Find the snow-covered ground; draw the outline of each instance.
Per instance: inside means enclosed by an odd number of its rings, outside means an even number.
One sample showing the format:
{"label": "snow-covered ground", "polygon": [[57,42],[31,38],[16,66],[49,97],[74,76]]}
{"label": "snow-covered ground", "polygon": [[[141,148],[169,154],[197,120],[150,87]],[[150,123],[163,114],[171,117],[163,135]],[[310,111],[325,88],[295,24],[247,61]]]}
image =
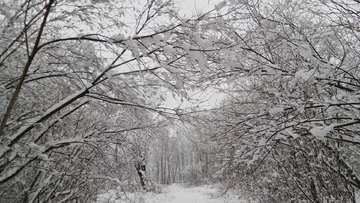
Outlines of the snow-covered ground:
{"label": "snow-covered ground", "polygon": [[98,203],[123,203],[127,202],[140,203],[247,203],[246,200],[239,199],[239,197],[234,195],[223,195],[219,197],[219,192],[215,186],[186,187],[182,185],[178,184],[173,184],[169,186],[164,186],[161,193],[157,194],[149,192],[147,193],[127,193],[126,195],[123,193],[118,191],[112,190],[98,196]]}

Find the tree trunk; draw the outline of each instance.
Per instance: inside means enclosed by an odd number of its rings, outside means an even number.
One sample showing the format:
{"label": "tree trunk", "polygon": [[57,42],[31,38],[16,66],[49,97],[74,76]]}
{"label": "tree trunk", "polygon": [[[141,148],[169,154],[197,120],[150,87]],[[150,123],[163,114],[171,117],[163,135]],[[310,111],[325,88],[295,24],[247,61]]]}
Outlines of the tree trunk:
{"label": "tree trunk", "polygon": [[145,178],[146,167],[144,162],[142,161],[138,161],[135,163],[135,167],[137,171],[137,173],[140,179],[140,183],[143,189],[146,189]]}

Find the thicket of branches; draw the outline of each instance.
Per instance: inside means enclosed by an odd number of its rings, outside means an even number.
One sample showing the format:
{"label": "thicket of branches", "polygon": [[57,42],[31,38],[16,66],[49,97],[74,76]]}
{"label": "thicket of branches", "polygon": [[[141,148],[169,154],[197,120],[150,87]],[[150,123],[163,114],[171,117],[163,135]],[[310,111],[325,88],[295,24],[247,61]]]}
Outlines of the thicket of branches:
{"label": "thicket of branches", "polygon": [[[150,177],[161,183],[195,180],[219,181],[260,202],[355,202],[355,193],[360,189],[359,168],[359,64],[360,27],[359,22],[360,3],[355,0],[279,1],[231,0],[218,3],[213,9],[191,17],[180,16],[175,1],[139,1],[137,5],[127,1],[21,0],[2,2],[0,8],[0,98],[1,114],[0,139],[0,199],[4,202],[36,202],[95,201],[98,193],[115,188],[125,192],[137,187],[150,190]],[[211,110],[164,108],[169,93],[190,101],[192,92],[217,90],[225,97],[221,105]],[[176,136],[168,136],[175,132],[192,137],[192,145]],[[170,126],[181,124],[186,131]]]}
{"label": "thicket of branches", "polygon": [[[117,186],[121,191],[128,191],[139,183],[145,187],[143,174],[146,170],[144,160],[146,147],[145,143],[152,139],[164,123],[165,119],[175,115],[174,111],[160,107],[169,88],[172,92],[181,91],[177,86],[175,68],[170,68],[172,62],[183,56],[169,59],[171,53],[167,49],[170,32],[180,27],[182,22],[174,12],[173,2],[147,1],[135,6],[131,2],[121,1],[43,1],[28,0],[24,1],[5,1],[1,3],[1,46],[0,60],[1,80],[1,125],[0,129],[1,143],[0,182],[2,202],[36,202],[95,201],[97,193]],[[161,19],[167,15],[171,20],[166,22]],[[126,26],[125,21],[135,23]]]}
{"label": "thicket of branches", "polygon": [[[234,22],[228,33],[227,43],[233,47],[219,53],[228,56],[229,60],[223,61],[220,75],[227,75],[222,81],[226,83],[225,88],[219,88],[228,96],[220,107],[200,117],[204,122],[199,126],[207,126],[202,130],[220,148],[219,155],[222,160],[223,176],[237,177],[228,181],[229,186],[236,188],[255,200],[263,202],[355,202],[355,194],[360,189],[359,149],[359,86],[359,31],[359,1],[325,1],[243,1],[237,4],[237,8],[232,15]],[[232,66],[232,71],[225,71],[227,66]]]}

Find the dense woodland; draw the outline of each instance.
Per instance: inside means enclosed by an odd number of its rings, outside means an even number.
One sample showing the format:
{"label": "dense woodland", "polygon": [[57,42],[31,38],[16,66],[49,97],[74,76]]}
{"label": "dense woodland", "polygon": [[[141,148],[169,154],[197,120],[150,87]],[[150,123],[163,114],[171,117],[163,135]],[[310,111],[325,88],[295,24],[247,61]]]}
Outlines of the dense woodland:
{"label": "dense woodland", "polygon": [[[198,9],[194,15],[179,14],[179,2],[172,0],[2,0],[0,6],[0,202],[96,202],[96,194],[115,188],[124,194],[136,190],[158,192],[157,185],[178,182],[197,184],[220,184],[255,202],[313,202],[354,202],[360,188],[360,0],[226,0],[205,11]],[[210,108],[192,96],[196,92],[221,95],[222,100]],[[176,107],[163,104],[174,98],[180,102]]]}

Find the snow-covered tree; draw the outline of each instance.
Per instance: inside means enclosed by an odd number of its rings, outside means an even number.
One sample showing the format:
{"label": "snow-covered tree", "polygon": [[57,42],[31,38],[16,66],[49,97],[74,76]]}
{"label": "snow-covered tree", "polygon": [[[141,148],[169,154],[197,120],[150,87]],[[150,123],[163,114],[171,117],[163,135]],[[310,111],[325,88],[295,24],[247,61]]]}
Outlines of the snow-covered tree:
{"label": "snow-covered tree", "polygon": [[189,55],[191,51],[186,47],[179,46],[180,40],[189,38],[188,34],[181,30],[194,27],[201,17],[182,19],[177,13],[173,1],[139,1],[136,7],[132,1],[120,1],[104,0],[100,1],[46,0],[23,0],[4,1],[0,5],[0,84],[1,125],[0,130],[1,141],[0,152],[0,198],[5,202],[17,201],[34,202],[93,201],[98,191],[111,187],[118,187],[126,190],[127,185],[131,185],[137,172],[143,172],[142,167],[138,167],[144,148],[147,130],[157,126],[159,119],[154,119],[155,115],[166,118],[176,115],[175,111],[161,107],[166,92],[170,91],[177,95],[183,93],[183,83],[180,76],[180,70],[199,63],[200,59],[181,63],[187,67],[174,66],[175,62]]}
{"label": "snow-covered tree", "polygon": [[225,42],[230,46],[217,54],[226,57],[218,68],[219,74],[214,80],[224,82],[223,86],[218,85],[228,96],[219,110],[215,110],[209,116],[212,121],[211,125],[216,125],[213,132],[207,133],[222,149],[220,156],[224,160],[223,164],[229,177],[238,177],[230,180],[230,184],[256,199],[263,202],[283,202],[294,201],[323,202],[329,200],[336,202],[355,202],[355,194],[360,188],[358,160],[359,140],[358,134],[359,128],[359,49],[359,2],[355,1],[232,1],[236,10],[231,17],[228,29],[224,28],[227,37]]}
{"label": "snow-covered tree", "polygon": [[[150,0],[137,2],[106,0],[97,1],[57,0],[4,0],[0,6],[0,104],[1,108],[0,147],[0,198],[7,202],[15,201],[32,202],[93,201],[100,190],[117,187],[127,192],[137,181],[146,189],[147,170],[163,183],[209,177],[215,170],[220,169],[213,177],[225,182],[262,202],[313,201],[354,202],[354,193],[360,189],[359,173],[359,76],[359,2],[355,0],[281,1],[252,0],[242,1],[233,0],[220,2],[211,10],[192,17],[179,16],[175,1]],[[227,96],[219,108],[200,112],[187,109],[167,109],[162,106],[169,92],[191,102],[187,95],[199,90],[206,92],[207,88]],[[169,134],[171,127],[164,127],[166,121],[177,124],[174,119],[178,119],[192,130],[193,144]],[[209,170],[210,161],[219,162]],[[155,172],[146,166],[157,166]],[[175,134],[186,134],[182,129]],[[149,145],[158,147],[149,151]],[[161,158],[156,161],[152,156]]]}

